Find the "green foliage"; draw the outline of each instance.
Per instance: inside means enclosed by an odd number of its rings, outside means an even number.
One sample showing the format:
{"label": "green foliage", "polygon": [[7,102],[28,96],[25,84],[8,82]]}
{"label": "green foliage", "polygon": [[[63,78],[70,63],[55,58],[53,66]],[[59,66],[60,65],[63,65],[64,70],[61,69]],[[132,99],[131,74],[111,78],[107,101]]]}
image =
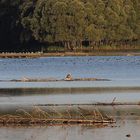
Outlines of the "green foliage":
{"label": "green foliage", "polygon": [[[40,43],[49,44],[61,44],[68,49],[72,49],[76,47],[82,47],[82,45],[85,40],[88,41],[91,46],[98,46],[105,45],[126,43],[135,40],[140,40],[140,0],[23,0],[2,0],[0,3],[0,32],[1,30],[0,36],[1,40],[6,40],[8,35],[10,42],[17,42],[22,44],[33,40]],[[15,32],[12,31],[15,30]]]}

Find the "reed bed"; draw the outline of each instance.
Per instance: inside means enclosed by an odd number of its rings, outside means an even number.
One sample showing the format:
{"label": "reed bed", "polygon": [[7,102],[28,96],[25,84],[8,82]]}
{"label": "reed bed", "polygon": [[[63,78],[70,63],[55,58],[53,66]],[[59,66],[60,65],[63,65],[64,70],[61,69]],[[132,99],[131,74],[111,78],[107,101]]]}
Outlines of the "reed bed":
{"label": "reed bed", "polygon": [[62,124],[88,124],[93,125],[100,124],[104,125],[105,124],[115,123],[115,120],[111,117],[105,114],[102,114],[99,110],[95,109],[91,111],[91,110],[86,109],[79,107],[78,107],[73,110],[71,110],[68,106],[65,110],[61,111],[57,109],[54,107],[50,107],[47,111],[42,109],[38,107],[34,107],[32,111],[28,112],[27,111],[22,109],[18,109],[12,116],[12,114],[0,115],[0,125],[4,126],[7,125],[48,125],[53,124],[51,125]]}

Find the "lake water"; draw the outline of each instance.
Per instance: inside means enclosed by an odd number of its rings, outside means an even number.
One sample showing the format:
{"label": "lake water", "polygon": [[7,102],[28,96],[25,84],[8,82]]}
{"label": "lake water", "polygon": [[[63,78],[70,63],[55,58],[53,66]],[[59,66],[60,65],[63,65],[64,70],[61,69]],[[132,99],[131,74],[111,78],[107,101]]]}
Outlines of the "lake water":
{"label": "lake water", "polygon": [[[99,126],[79,125],[73,125],[53,126],[35,126],[25,127],[17,126],[13,127],[9,126],[5,127],[0,127],[0,139],[3,140],[84,140],[86,139],[91,140],[95,139],[96,140],[129,140],[127,139],[134,140],[139,140],[140,135],[139,130],[140,132],[140,108],[137,106],[131,107],[127,106],[127,107],[112,107],[107,108],[101,107],[102,110],[112,114],[112,116],[118,116],[117,123],[102,127],[103,126]],[[126,137],[129,133],[130,137]],[[129,114],[133,113],[133,115]]]}
{"label": "lake water", "polygon": [[[89,104],[101,102],[112,102],[113,98],[116,97],[116,102],[140,102],[140,56],[94,56],[92,57],[51,57],[31,59],[0,59],[0,80],[4,80],[21,79],[22,77],[37,78],[50,78],[61,79],[65,78],[67,73],[71,73],[74,78],[89,78],[93,77],[98,78],[108,79],[111,81],[76,81],[68,82],[70,81],[54,82],[0,82],[0,94],[1,96],[0,101],[0,105],[22,105],[20,106],[26,105],[49,104]],[[36,91],[32,90],[26,91],[23,89],[28,87],[33,88],[54,88],[54,94],[49,93],[49,90],[43,91],[41,89]],[[3,88],[21,88],[22,90],[16,90],[11,91],[11,89],[4,94],[1,90]],[[88,90],[83,88],[100,88],[89,92]],[[73,94],[72,88],[77,88],[77,92]],[[82,86],[83,90],[79,90],[78,94],[78,88],[81,88]],[[120,87],[124,88],[121,92],[119,89]],[[58,89],[56,88],[60,88],[59,94],[57,94]],[[109,89],[111,87],[115,90]],[[132,87],[131,91],[129,88]],[[62,88],[66,88],[65,90]]]}
{"label": "lake water", "polygon": [[66,74],[71,73],[74,78],[88,78],[90,77],[110,79],[112,81],[100,82],[75,82],[61,82],[57,83],[53,82],[45,83],[17,83],[1,82],[0,87],[0,88],[9,87],[61,87],[86,86],[91,87],[96,86],[94,87],[101,86],[139,86],[140,84],[140,56],[102,56],[96,57],[98,56],[94,56],[92,57],[49,57],[45,58],[27,59],[0,59],[0,80],[4,80],[21,79],[24,77],[33,78],[50,78],[61,79],[65,78]]}
{"label": "lake water", "polygon": [[[0,113],[4,112],[8,113],[13,112],[20,108],[28,109],[33,107],[35,105],[42,104],[59,104],[63,106],[63,104],[89,104],[101,102],[112,102],[115,96],[116,98],[115,102],[140,102],[140,56],[102,56],[98,57],[95,56],[91,57],[53,57],[30,59],[0,59],[0,80],[6,80],[0,83]],[[119,106],[119,108],[115,106],[110,108],[102,106],[99,106],[99,109],[104,111],[112,115],[117,118],[117,122],[114,127],[114,125],[101,128],[96,127],[82,126],[77,125],[75,126],[57,126],[35,127],[0,127],[0,140],[74,140],[83,140],[87,139],[104,140],[124,140],[126,139],[139,140],[140,134],[139,132],[140,128],[140,106],[124,106],[126,107]],[[64,79],[68,73],[71,73],[74,78],[99,78],[108,79],[111,81],[83,81],[79,82],[77,81],[67,82],[69,81],[61,82],[9,82],[8,80],[18,79],[22,79],[23,77],[44,79],[45,78]],[[72,88],[81,88],[85,89],[83,91],[79,90],[81,92],[73,92]],[[51,93],[47,91],[40,89],[49,88],[56,90],[55,92]],[[84,88],[89,88],[93,89],[90,92]],[[130,138],[125,137],[127,134],[131,134]],[[62,94],[59,90],[59,94],[57,93],[58,89],[62,90]],[[3,89],[8,89],[5,91],[1,90]],[[33,88],[29,90],[26,88]],[[36,87],[38,90],[34,90]]]}
{"label": "lake water", "polygon": [[[140,125],[138,122],[134,121],[127,121],[127,123],[123,124],[123,127],[119,127],[121,126],[119,125],[123,123],[118,124],[117,127],[113,128],[112,127],[98,128],[91,127],[85,126],[54,126],[45,127],[25,128],[19,128],[19,127],[12,129],[14,128],[0,128],[0,139],[3,140],[84,140],[86,139],[91,140],[95,139],[96,140],[129,140],[127,139],[134,140],[139,140],[140,135],[139,131],[140,129]],[[131,134],[131,137],[129,138],[126,137],[127,134]]]}

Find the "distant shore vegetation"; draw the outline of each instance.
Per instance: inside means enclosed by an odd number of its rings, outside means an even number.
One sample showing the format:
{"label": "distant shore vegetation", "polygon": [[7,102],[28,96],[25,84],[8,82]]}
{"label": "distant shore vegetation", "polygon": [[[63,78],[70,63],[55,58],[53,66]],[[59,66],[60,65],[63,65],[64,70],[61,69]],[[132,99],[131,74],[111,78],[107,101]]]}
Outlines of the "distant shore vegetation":
{"label": "distant shore vegetation", "polygon": [[140,49],[140,0],[1,0],[0,3],[0,51],[13,51],[17,52],[24,51],[39,51],[39,50],[47,52],[56,51],[61,51],[88,50],[92,49],[93,50],[109,50],[136,49]]}

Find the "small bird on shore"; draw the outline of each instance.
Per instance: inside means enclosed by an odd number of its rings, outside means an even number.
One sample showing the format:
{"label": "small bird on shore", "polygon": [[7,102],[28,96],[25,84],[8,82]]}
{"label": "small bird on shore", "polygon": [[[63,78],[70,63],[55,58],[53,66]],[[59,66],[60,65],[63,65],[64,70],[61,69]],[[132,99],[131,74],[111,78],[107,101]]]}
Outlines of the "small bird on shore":
{"label": "small bird on shore", "polygon": [[71,81],[73,79],[71,74],[69,73],[68,73],[65,78],[66,81]]}

